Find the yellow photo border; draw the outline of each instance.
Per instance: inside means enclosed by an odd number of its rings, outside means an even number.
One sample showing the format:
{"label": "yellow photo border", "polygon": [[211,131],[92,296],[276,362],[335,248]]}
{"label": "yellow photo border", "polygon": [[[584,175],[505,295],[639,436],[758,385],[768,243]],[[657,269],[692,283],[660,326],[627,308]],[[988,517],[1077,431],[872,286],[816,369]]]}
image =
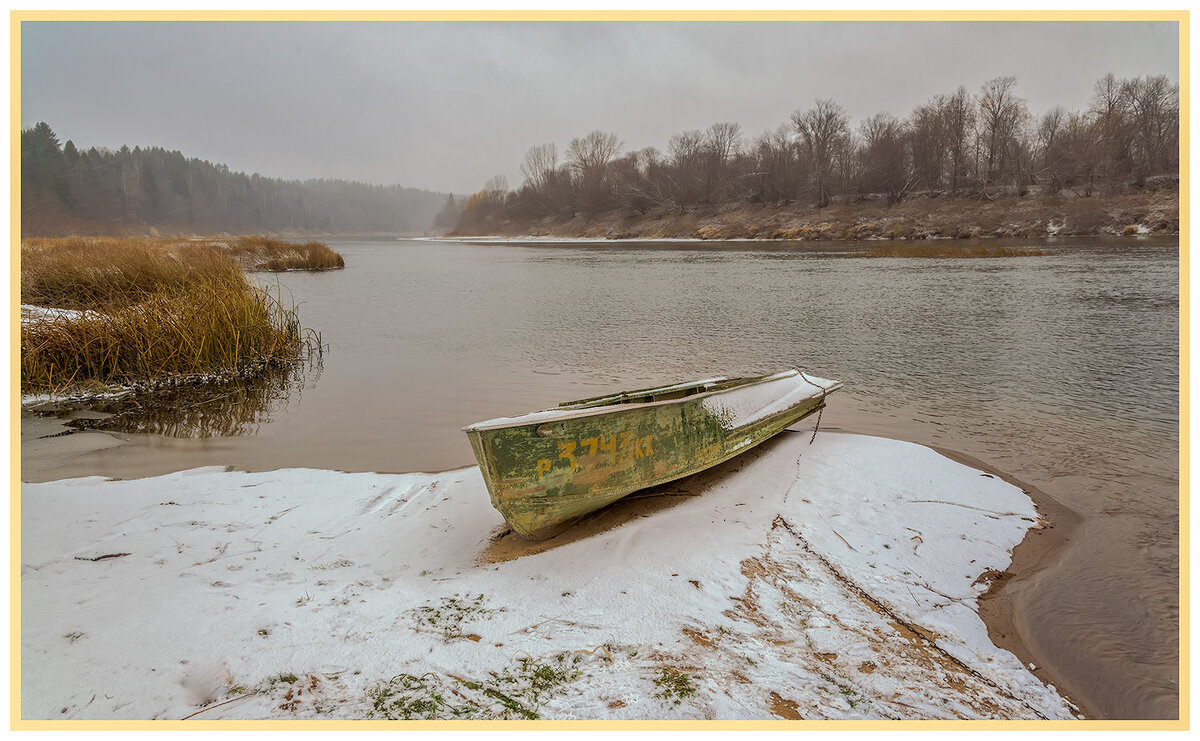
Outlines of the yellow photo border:
{"label": "yellow photo border", "polygon": [[1179,350],[1180,354],[1179,503],[1180,533],[1179,719],[1173,720],[995,721],[988,720],[700,721],[406,721],[302,720],[80,721],[26,720],[21,717],[20,606],[21,503],[20,498],[20,403],[11,404],[10,435],[10,730],[158,730],[395,730],[414,731],[557,730],[660,731],[971,730],[1041,731],[1046,730],[1186,730],[1190,729],[1189,491],[1189,266],[1190,202],[1189,165],[1189,11],[1020,11],[913,11],[893,10],[829,11],[495,11],[491,10],[401,11],[183,11],[10,11],[10,170],[10,330],[10,398],[20,399],[20,141],[21,23],[40,21],[478,21],[512,22],[529,21],[719,21],[723,22],[782,21],[1019,21],[1025,22],[1082,21],[1154,21],[1179,23],[1180,155]]}

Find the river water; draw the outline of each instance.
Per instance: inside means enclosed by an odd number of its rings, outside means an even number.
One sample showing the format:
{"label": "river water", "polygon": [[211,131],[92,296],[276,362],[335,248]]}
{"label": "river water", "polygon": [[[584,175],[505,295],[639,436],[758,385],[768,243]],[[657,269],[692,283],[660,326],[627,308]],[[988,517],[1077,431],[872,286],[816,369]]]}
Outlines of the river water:
{"label": "river water", "polygon": [[320,331],[327,350],[306,372],[231,395],[223,391],[210,400],[170,401],[166,413],[144,415],[129,428],[175,435],[133,435],[135,444],[95,452],[25,478],[90,474],[125,475],[213,464],[260,470],[294,466],[390,472],[441,470],[475,463],[461,426],[614,390],[721,375],[760,374],[793,367],[846,382],[823,416],[823,426],[900,438],[966,453],[1048,494],[1082,515],[1081,523],[1061,559],[1026,589],[1022,602],[1030,646],[1063,677],[1065,686],[1105,718],[1175,718],[1178,712],[1179,610],[1179,240],[1118,238],[1049,241],[1046,256],[993,259],[863,258],[876,243],[767,244],[471,244],[394,240],[330,242],[346,259],[345,271],[258,277],[298,307],[303,323]]}

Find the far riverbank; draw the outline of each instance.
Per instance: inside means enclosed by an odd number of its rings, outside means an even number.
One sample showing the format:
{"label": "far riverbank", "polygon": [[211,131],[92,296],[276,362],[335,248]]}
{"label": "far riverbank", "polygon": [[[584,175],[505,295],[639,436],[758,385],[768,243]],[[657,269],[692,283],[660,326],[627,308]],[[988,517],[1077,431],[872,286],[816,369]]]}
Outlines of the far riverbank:
{"label": "far riverbank", "polygon": [[458,226],[448,237],[502,236],[651,240],[664,239],[726,240],[737,239],[770,240],[955,239],[976,238],[1041,238],[1049,236],[1174,235],[1180,230],[1177,182],[1120,193],[1096,193],[1086,197],[1068,192],[1056,195],[952,196],[938,192],[915,194],[894,205],[881,198],[843,199],[823,209],[794,202],[783,204],[724,204],[691,209],[659,208],[640,212],[623,208],[591,215],[548,216],[535,220],[491,220]]}

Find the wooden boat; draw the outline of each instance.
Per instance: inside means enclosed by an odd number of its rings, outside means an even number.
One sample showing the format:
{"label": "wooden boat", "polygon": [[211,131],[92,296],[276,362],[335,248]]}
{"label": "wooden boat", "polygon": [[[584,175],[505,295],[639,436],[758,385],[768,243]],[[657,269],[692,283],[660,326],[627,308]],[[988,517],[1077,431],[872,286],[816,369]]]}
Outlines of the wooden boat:
{"label": "wooden boat", "polygon": [[694,474],[743,453],[824,407],[826,395],[842,387],[841,382],[812,377],[793,369],[767,376],[730,379],[721,377],[566,402],[554,409],[481,422],[464,428],[478,461],[493,504],[516,533],[534,539],[551,538],[582,517],[633,492]]}

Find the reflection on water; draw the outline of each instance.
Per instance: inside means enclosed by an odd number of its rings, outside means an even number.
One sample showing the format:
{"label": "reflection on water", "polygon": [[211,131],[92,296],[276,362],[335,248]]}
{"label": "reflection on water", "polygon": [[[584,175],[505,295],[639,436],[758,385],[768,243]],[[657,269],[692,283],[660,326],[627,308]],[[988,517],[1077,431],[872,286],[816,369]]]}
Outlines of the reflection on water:
{"label": "reflection on water", "polygon": [[72,430],[97,430],[128,433],[145,433],[178,438],[205,438],[255,435],[275,415],[286,415],[290,405],[302,404],[305,388],[315,386],[323,370],[322,357],[315,356],[309,361],[276,365],[251,378],[192,383],[109,398],[78,402],[57,402],[39,407],[35,413],[65,419],[65,425]]}
{"label": "reflection on water", "polygon": [[1081,513],[1082,521],[1062,564],[1039,575],[1023,603],[1034,648],[1108,718],[1175,717],[1178,711],[1179,417],[1178,242],[1155,239],[1091,239],[1050,241],[1049,256],[999,259],[858,258],[877,243],[516,246],[402,241],[348,241],[334,245],[347,258],[344,272],[278,275],[307,325],[319,329],[329,345],[320,382],[285,400],[267,393],[262,415],[207,425],[214,434],[243,435],[170,447],[128,444],[33,475],[146,475],[160,466],[229,465],[258,470],[292,466],[387,472],[442,470],[474,463],[462,426],[602,393],[713,376],[753,376],[794,366],[847,384],[825,411],[823,426],[905,439],[965,453],[1038,488]]}

